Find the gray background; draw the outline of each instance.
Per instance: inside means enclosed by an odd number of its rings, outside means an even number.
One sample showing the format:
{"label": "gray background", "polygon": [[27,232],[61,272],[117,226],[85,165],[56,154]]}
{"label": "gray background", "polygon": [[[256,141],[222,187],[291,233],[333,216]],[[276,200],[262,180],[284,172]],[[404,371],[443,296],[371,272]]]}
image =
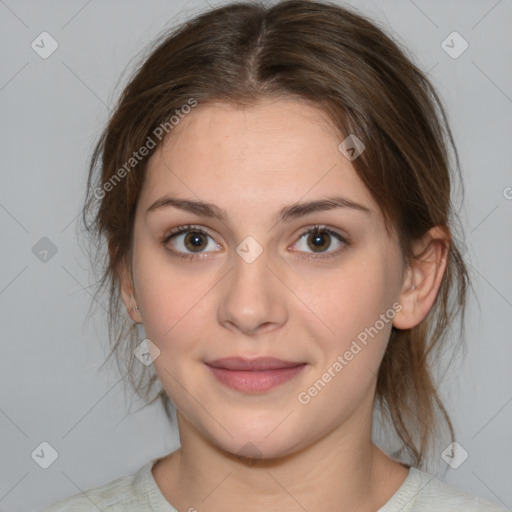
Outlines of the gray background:
{"label": "gray background", "polygon": [[[0,435],[1,448],[0,501],[1,511],[36,510],[47,503],[134,472],[150,459],[176,449],[179,439],[157,404],[135,413],[142,403],[136,402],[129,412],[117,373],[97,370],[104,359],[107,337],[103,322],[83,323],[92,297],[90,265],[77,243],[76,220],[83,194],[88,160],[94,143],[120,90],[120,76],[136,55],[164,28],[187,19],[209,5],[198,1],[44,1],[0,0],[0,33],[3,61],[0,77],[2,163],[0,199],[2,262],[0,269],[1,372]],[[511,171],[512,79],[511,0],[434,1],[418,0],[355,1],[350,2],[387,28],[415,55],[420,66],[429,72],[447,106],[462,161],[466,191],[462,217],[467,236],[467,249],[479,304],[472,299],[468,317],[468,356],[450,368],[440,387],[455,424],[458,441],[470,455],[458,469],[449,469],[441,458],[431,470],[442,480],[510,508],[512,504],[512,371],[512,282],[511,261],[512,175]],[[60,46],[48,59],[42,59],[31,47],[31,43],[42,32],[47,30]],[[43,440],[51,444],[60,456],[48,469],[42,469],[30,456]],[[442,49],[441,42],[455,30],[470,44],[464,53],[454,60]],[[45,236],[58,248],[56,254],[41,262],[31,250]]]}

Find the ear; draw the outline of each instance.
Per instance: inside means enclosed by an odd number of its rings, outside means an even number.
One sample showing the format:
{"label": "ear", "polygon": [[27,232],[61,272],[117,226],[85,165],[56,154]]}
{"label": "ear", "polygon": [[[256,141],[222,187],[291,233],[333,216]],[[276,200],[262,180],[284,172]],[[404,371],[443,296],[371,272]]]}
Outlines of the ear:
{"label": "ear", "polygon": [[[116,271],[119,280],[121,295],[124,304],[127,312],[131,319],[136,323],[142,323],[142,318],[138,309],[133,310],[137,305],[135,297],[135,291],[129,261],[128,263],[129,255],[123,259]],[[114,261],[112,254],[113,251],[111,245],[109,244],[110,261]]]}
{"label": "ear", "polygon": [[438,226],[432,228],[418,241],[414,244],[413,251],[414,256],[408,266],[398,302],[402,305],[402,309],[397,312],[393,320],[393,326],[398,329],[410,329],[419,324],[428,314],[435,300],[446,269],[450,238],[446,229]]}

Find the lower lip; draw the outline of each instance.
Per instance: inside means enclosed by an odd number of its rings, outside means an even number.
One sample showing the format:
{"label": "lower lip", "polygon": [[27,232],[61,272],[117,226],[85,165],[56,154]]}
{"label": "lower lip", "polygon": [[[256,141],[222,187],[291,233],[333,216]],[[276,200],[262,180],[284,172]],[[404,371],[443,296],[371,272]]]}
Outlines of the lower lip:
{"label": "lower lip", "polygon": [[306,365],[302,365],[286,368],[270,370],[252,371],[248,371],[230,370],[222,368],[209,367],[215,377],[222,383],[238,391],[249,393],[257,393],[269,390],[291,379],[301,372]]}

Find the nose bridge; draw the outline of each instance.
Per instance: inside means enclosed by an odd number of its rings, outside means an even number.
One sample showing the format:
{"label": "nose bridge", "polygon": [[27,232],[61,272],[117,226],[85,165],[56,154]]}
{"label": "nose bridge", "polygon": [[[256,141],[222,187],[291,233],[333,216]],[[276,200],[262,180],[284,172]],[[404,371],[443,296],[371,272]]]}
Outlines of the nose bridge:
{"label": "nose bridge", "polygon": [[254,332],[261,325],[280,324],[285,320],[286,314],[285,298],[280,290],[272,271],[268,267],[271,263],[268,256],[268,252],[257,246],[250,240],[246,240],[237,247],[236,253],[233,257],[233,270],[228,274],[223,291],[223,295],[219,307],[219,321],[223,323],[228,322],[235,325],[241,330],[248,332]]}

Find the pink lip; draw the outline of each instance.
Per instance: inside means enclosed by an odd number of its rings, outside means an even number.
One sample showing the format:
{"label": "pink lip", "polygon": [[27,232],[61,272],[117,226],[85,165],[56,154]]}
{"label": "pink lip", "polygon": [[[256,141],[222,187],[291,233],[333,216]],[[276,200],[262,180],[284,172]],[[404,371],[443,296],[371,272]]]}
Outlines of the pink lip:
{"label": "pink lip", "polygon": [[248,393],[256,393],[266,391],[293,378],[296,375],[306,366],[306,363],[300,363],[287,361],[271,358],[246,359],[234,357],[230,357],[208,362],[206,364],[210,369],[215,377],[222,383],[236,390]]}

